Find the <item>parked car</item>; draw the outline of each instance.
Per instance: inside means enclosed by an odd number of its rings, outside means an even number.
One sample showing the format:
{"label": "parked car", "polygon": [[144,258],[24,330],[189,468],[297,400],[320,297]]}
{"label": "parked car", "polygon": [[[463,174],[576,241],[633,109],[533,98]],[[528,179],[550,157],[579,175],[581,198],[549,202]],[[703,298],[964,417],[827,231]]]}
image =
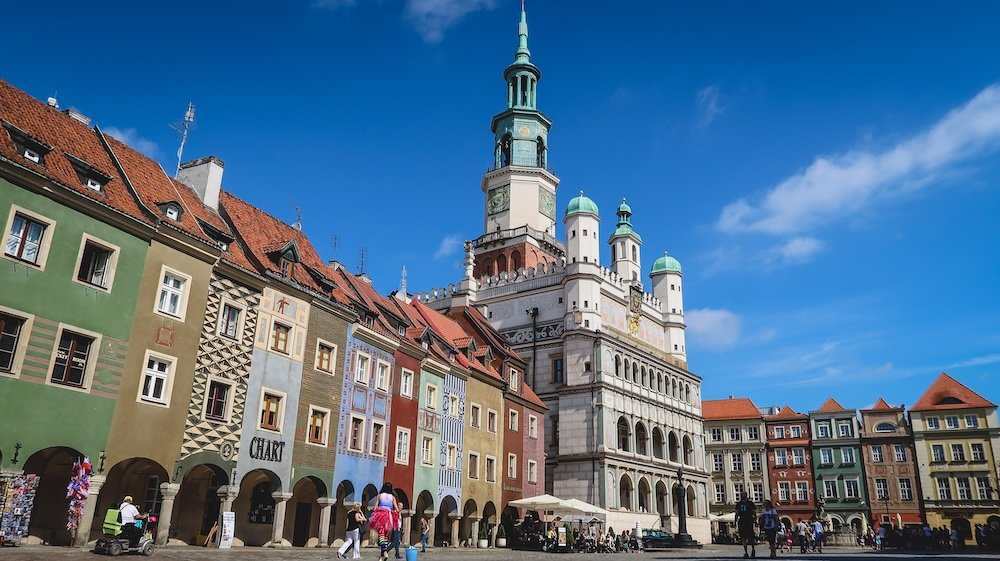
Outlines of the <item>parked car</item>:
{"label": "parked car", "polygon": [[642,541],[644,549],[662,549],[671,547],[673,543],[674,537],[671,533],[658,529],[642,529]]}

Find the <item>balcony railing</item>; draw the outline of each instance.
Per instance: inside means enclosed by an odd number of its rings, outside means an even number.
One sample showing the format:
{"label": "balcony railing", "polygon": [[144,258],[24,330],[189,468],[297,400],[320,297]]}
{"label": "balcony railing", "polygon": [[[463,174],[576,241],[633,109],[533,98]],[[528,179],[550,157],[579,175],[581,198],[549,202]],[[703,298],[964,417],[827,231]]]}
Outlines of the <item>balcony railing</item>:
{"label": "balcony railing", "polygon": [[539,165],[538,157],[511,157],[508,161],[494,162],[488,168],[488,172],[496,171],[496,170],[511,166],[522,167],[541,168],[555,175],[555,171],[545,160]]}
{"label": "balcony railing", "polygon": [[536,239],[540,239],[558,248],[562,248],[561,242],[546,232],[534,228],[530,226],[526,225],[511,229],[499,230],[485,234],[474,240],[473,247],[480,247],[489,243],[529,234]]}

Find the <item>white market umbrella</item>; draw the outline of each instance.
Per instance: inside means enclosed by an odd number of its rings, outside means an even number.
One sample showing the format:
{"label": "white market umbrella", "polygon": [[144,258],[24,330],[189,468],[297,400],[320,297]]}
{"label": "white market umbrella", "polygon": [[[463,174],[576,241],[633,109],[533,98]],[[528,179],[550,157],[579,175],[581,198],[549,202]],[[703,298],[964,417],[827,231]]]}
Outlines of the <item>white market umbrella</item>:
{"label": "white market umbrella", "polygon": [[709,520],[716,522],[722,522],[735,523],[735,512],[719,515],[711,515]]}
{"label": "white market umbrella", "polygon": [[599,507],[574,498],[565,500],[564,502],[566,506],[573,509],[580,514],[587,515],[598,518],[604,518],[608,513],[608,511]]}
{"label": "white market umbrella", "polygon": [[529,510],[544,511],[565,510],[565,501],[551,495],[545,494],[542,495],[510,501],[507,505],[517,508],[523,508]]}

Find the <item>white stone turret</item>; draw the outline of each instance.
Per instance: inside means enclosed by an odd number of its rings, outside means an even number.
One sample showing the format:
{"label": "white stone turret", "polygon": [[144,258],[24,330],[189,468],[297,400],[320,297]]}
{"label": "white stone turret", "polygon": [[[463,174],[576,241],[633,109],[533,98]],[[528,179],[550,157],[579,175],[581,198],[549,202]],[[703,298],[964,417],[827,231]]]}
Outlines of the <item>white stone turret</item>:
{"label": "white stone turret", "polygon": [[584,196],[582,190],[579,196],[571,200],[567,208],[564,218],[564,223],[566,230],[567,263],[591,263],[598,265],[600,261],[599,236],[599,225],[600,219],[597,206],[592,200]]}
{"label": "white stone turret", "polygon": [[629,283],[641,283],[641,260],[640,249],[643,239],[633,230],[630,220],[632,212],[623,197],[621,205],[617,208],[618,221],[616,229],[608,241],[611,246],[612,258],[612,270]]}
{"label": "white stone turret", "polygon": [[667,324],[665,330],[668,352],[686,361],[685,328],[682,285],[682,271],[680,263],[665,252],[663,256],[657,259],[654,263],[650,273],[653,289],[653,295],[660,300],[663,317]]}
{"label": "white stone turret", "polygon": [[567,242],[567,276],[565,281],[567,320],[566,329],[571,330],[580,328],[594,330],[600,329],[601,319],[599,308],[601,296],[600,270],[599,213],[598,206],[581,191],[578,197],[573,198],[568,205],[564,218]]}

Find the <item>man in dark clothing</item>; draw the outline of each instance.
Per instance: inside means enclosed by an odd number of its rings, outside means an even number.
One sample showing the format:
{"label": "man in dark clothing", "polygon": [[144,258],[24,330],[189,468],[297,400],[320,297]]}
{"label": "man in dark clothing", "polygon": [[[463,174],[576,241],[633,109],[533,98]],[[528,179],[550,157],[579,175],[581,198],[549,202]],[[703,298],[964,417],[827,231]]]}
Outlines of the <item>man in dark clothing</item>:
{"label": "man in dark clothing", "polygon": [[[737,525],[740,541],[744,549],[744,558],[752,557],[756,557],[755,549],[756,535],[755,529],[756,517],[755,506],[744,493],[735,508],[735,520]],[[750,550],[748,554],[748,546],[750,546]]]}

